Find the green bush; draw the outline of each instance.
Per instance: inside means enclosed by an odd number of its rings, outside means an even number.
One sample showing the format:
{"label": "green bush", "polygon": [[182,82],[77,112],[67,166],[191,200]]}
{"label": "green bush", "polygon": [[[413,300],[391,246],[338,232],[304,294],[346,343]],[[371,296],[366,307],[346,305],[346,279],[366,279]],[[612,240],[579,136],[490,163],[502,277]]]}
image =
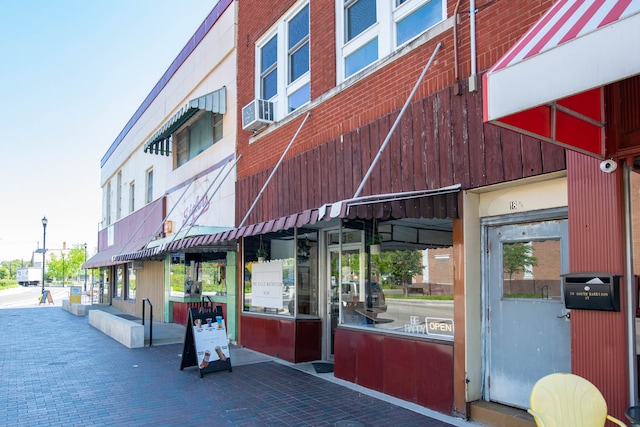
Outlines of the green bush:
{"label": "green bush", "polygon": [[16,280],[6,279],[0,279],[0,290],[18,287],[19,286]]}

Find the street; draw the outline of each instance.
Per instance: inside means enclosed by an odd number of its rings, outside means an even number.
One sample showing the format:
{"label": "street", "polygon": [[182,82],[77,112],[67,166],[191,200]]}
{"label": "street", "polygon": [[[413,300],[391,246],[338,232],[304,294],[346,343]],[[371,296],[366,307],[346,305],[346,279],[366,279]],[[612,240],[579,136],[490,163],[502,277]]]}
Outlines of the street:
{"label": "street", "polygon": [[20,286],[16,288],[12,288],[0,291],[0,309],[5,308],[22,308],[44,306],[62,306],[62,300],[69,298],[70,287],[52,287],[46,286],[44,290],[49,290],[53,300],[53,304],[48,303],[40,304],[40,298],[42,293],[42,289],[40,286],[32,287],[24,287]]}

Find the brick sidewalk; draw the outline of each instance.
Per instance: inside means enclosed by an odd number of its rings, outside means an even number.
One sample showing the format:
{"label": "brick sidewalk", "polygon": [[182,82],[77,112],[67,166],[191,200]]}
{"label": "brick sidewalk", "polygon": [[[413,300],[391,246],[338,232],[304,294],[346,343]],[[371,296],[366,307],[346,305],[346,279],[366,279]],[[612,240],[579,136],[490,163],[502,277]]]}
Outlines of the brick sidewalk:
{"label": "brick sidewalk", "polygon": [[232,373],[226,371],[209,374],[201,379],[196,368],[179,369],[183,344],[175,344],[134,349],[127,348],[88,325],[87,318],[74,316],[58,307],[0,310],[0,402],[0,425],[15,426],[45,425],[50,426],[188,426],[202,425],[255,426],[446,426],[450,425],[273,361],[235,366]]}

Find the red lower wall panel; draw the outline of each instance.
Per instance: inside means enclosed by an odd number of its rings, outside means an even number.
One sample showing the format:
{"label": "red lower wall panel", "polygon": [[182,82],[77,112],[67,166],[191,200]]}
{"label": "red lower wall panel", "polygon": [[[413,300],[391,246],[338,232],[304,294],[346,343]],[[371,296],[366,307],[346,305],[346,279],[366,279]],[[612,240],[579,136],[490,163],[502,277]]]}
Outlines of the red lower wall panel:
{"label": "red lower wall panel", "polygon": [[[417,404],[424,406],[443,413],[451,413],[453,409],[453,400],[454,396],[453,383],[453,346],[447,345],[439,345],[431,343],[418,341],[416,344],[416,360],[421,368],[415,371]],[[442,380],[440,370],[446,376],[447,380]]]}
{"label": "red lower wall panel", "polygon": [[417,389],[416,372],[423,369],[421,363],[417,363],[416,354],[416,342],[404,339],[399,339],[388,337],[384,337],[384,362],[383,366],[384,382],[383,392],[411,402],[416,402],[417,398],[416,391]]}
{"label": "red lower wall panel", "polygon": [[[174,323],[182,325],[186,325],[188,313],[189,308],[197,308],[199,311],[202,306],[202,302],[182,302],[172,301],[172,318]],[[227,305],[224,303],[217,303],[214,305],[218,305],[222,306],[223,315],[226,320],[227,312]]]}
{"label": "red lower wall panel", "polygon": [[356,375],[356,382],[365,387],[376,390],[383,390],[384,370],[385,370],[384,361],[384,349],[385,341],[383,336],[370,334],[362,334],[359,338],[357,342],[359,348],[366,348],[368,351],[356,351],[357,366]]}
{"label": "red lower wall panel", "polygon": [[335,332],[334,361],[334,375],[339,378],[397,397],[446,414],[453,414],[453,345],[448,343],[439,343],[388,336],[380,334],[338,328]]}
{"label": "red lower wall panel", "polygon": [[319,360],[321,356],[321,324],[320,320],[303,321],[291,319],[272,318],[266,317],[241,315],[241,329],[240,344],[246,347],[262,353],[280,358],[293,363],[297,363],[315,360]]}
{"label": "red lower wall panel", "polygon": [[320,319],[317,320],[303,321],[296,322],[296,353],[295,357],[296,363],[320,360],[321,358],[321,341],[322,323]]}

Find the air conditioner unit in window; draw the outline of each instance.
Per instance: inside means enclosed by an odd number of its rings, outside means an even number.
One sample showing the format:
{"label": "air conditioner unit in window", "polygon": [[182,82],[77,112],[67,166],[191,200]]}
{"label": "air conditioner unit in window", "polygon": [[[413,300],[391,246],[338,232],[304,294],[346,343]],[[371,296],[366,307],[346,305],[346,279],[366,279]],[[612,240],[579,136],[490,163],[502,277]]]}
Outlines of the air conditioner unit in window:
{"label": "air conditioner unit in window", "polygon": [[255,131],[258,130],[274,121],[274,106],[273,102],[259,99],[255,99],[244,107],[242,109],[242,126],[244,130],[251,130]]}
{"label": "air conditioner unit in window", "polygon": [[142,270],[143,268],[143,261],[133,261],[131,267],[132,269],[137,270]]}

